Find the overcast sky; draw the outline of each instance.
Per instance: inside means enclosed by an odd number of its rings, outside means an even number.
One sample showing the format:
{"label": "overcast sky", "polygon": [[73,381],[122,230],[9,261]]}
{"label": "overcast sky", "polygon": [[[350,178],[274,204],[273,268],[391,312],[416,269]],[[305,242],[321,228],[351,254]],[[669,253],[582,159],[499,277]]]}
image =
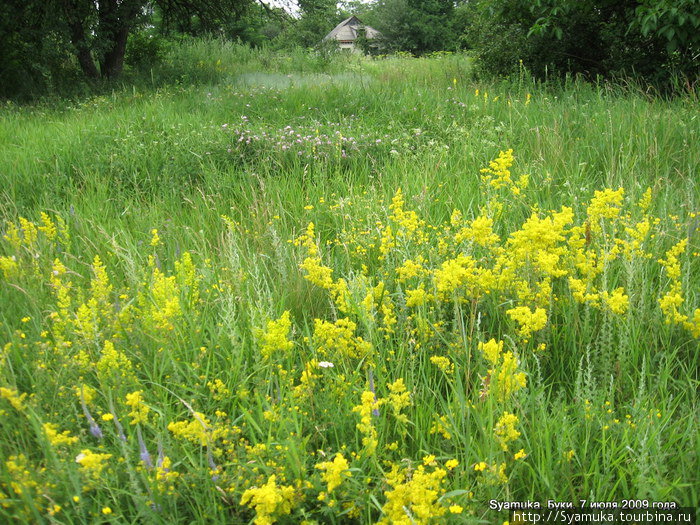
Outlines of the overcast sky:
{"label": "overcast sky", "polygon": [[[262,0],[269,5],[277,7],[282,7],[287,11],[293,14],[298,14],[298,8],[296,0]],[[359,0],[363,3],[371,3],[372,0]],[[337,4],[339,8],[343,2],[339,2]]]}

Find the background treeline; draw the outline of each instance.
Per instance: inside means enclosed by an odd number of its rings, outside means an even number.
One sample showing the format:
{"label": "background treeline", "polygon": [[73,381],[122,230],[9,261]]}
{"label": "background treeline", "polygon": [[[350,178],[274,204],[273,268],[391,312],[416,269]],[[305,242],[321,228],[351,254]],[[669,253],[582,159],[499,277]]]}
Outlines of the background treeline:
{"label": "background treeline", "polygon": [[119,77],[148,74],[170,54],[176,53],[181,39],[212,36],[256,47],[265,47],[279,51],[306,48],[326,57],[334,46],[320,41],[339,21],[354,13],[385,36],[379,54],[402,52],[420,55],[434,52],[466,50],[476,57],[477,72],[488,75],[508,75],[524,67],[539,79],[578,73],[589,78],[631,78],[659,88],[692,88],[700,71],[700,0],[384,0],[364,1],[290,0],[285,8],[254,0],[35,0],[4,0],[0,5],[0,98],[29,98],[49,94],[70,94]]}

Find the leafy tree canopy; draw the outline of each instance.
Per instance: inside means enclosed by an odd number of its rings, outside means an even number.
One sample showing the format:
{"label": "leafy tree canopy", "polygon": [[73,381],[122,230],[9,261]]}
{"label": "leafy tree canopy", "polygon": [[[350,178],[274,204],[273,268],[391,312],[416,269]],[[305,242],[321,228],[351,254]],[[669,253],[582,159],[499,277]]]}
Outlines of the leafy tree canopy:
{"label": "leafy tree canopy", "polygon": [[61,77],[61,71],[70,70],[68,63],[73,57],[85,77],[92,79],[119,77],[123,69],[129,37],[138,30],[158,23],[162,30],[198,34],[226,31],[228,36],[240,37],[246,35],[246,30],[255,24],[254,17],[241,24],[255,10],[273,11],[261,0],[5,0],[0,6],[0,96],[11,96],[35,84],[45,83],[49,79],[54,82]]}

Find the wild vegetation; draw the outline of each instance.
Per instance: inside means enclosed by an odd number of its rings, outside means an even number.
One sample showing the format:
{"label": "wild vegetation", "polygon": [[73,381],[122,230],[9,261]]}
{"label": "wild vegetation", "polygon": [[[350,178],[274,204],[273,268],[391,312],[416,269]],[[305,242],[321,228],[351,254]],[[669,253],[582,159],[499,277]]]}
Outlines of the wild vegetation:
{"label": "wild vegetation", "polygon": [[356,44],[367,53],[425,55],[437,52],[468,51],[478,59],[475,70],[485,77],[516,74],[522,65],[538,79],[559,78],[576,74],[593,81],[600,79],[632,80],[669,94],[695,90],[700,72],[700,2],[692,0],[343,0],[146,0],[7,0],[0,8],[0,99],[28,100],[57,95],[65,97],[94,92],[101,86],[111,90],[118,80],[129,84],[141,78],[162,78],[154,73],[167,55],[178,51],[181,38],[216,37],[265,49],[297,54],[311,48],[325,55],[339,50],[333,41],[322,40],[342,20],[353,15],[380,32],[380,39],[370,42],[360,36]]}
{"label": "wild vegetation", "polygon": [[3,521],[31,523],[502,523],[509,514],[488,509],[488,501],[619,501],[632,498],[698,507],[698,364],[700,356],[700,166],[698,104],[692,93],[665,101],[635,88],[577,82],[540,85],[524,69],[506,81],[475,81],[470,58],[460,54],[380,59],[280,53],[201,39],[183,43],[153,73],[153,82],[82,99],[20,106],[7,102],[0,111],[1,238],[0,243],[0,515]]}

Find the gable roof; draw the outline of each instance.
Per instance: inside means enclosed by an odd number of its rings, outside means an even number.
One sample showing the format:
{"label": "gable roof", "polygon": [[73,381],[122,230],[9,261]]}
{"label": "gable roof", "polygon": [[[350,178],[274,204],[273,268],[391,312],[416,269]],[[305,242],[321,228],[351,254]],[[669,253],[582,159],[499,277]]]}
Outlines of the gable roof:
{"label": "gable roof", "polygon": [[370,39],[379,37],[381,34],[373,28],[364,24],[355,16],[351,16],[340,23],[323,38],[323,41],[333,39],[341,41],[352,41],[356,40],[360,29],[364,28],[366,33],[366,37]]}

